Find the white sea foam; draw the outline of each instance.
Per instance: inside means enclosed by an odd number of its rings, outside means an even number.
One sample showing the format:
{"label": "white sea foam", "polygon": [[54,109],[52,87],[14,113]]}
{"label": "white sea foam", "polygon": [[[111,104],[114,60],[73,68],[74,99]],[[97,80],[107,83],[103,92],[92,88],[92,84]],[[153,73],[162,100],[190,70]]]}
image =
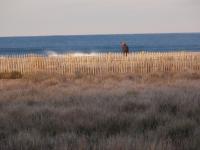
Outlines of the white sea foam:
{"label": "white sea foam", "polygon": [[53,57],[57,57],[61,55],[59,54],[54,51],[47,51],[46,53],[47,55]]}
{"label": "white sea foam", "polygon": [[76,56],[97,56],[97,53],[91,52],[93,53],[74,53],[71,55]]}
{"label": "white sea foam", "polygon": [[[70,53],[70,55],[75,57],[88,56],[97,56],[98,54],[93,52],[91,53],[86,53],[77,52],[73,53]],[[60,54],[54,51],[46,51],[46,54],[51,57],[61,57],[65,55],[61,54]]]}

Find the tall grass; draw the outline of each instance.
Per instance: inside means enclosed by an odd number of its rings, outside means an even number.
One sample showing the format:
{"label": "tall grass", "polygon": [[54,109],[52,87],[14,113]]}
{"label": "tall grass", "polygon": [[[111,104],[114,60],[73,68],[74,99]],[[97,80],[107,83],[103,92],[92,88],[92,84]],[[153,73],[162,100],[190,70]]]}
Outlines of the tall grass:
{"label": "tall grass", "polygon": [[0,73],[17,71],[22,74],[33,73],[41,72],[51,74],[60,74],[70,76],[75,76],[79,77],[87,75],[94,75],[117,74],[129,73],[136,74],[140,74],[163,73],[177,73],[188,71],[200,72],[200,52],[173,52],[167,53],[141,52],[139,53],[131,53],[126,56],[120,53],[101,53],[94,55],[82,55],[66,54],[55,56],[31,55],[24,55],[8,57],[0,57]]}
{"label": "tall grass", "polygon": [[155,75],[145,77],[136,77],[131,75],[123,76],[107,76],[102,80],[98,78],[75,78],[69,81],[68,78],[42,75],[35,77],[23,77],[22,79],[12,80],[4,79],[0,81],[0,150],[45,150],[86,150],[90,149],[103,150],[130,150],[134,149],[139,150],[198,150],[200,146],[200,80],[190,74],[182,76],[174,75],[173,80],[164,75]]}

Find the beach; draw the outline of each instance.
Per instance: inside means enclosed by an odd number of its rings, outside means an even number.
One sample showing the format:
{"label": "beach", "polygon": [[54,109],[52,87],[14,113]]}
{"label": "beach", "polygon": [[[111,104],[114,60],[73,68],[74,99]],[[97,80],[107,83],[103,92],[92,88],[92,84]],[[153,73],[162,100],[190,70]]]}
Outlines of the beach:
{"label": "beach", "polygon": [[0,0],[0,127],[0,150],[200,150],[200,15],[200,0],[170,0],[166,1],[156,0],[125,0],[121,1],[89,0],[19,0],[15,1],[9,0]]}

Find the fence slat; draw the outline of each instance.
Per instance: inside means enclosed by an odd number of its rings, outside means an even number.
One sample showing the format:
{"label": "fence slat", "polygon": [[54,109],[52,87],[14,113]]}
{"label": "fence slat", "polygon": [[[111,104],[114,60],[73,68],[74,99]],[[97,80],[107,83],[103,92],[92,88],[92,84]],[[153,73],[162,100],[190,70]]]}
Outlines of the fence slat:
{"label": "fence slat", "polygon": [[23,73],[21,74],[28,73],[34,73],[40,71],[48,73],[56,73],[66,75],[84,74],[93,75],[100,75],[108,73],[129,73],[146,74],[158,72],[181,72],[189,70],[190,71],[200,71],[200,52],[172,52],[168,53],[154,52],[149,53],[147,52],[139,52],[135,53],[130,53],[127,57],[120,53],[99,53],[95,55],[88,55],[78,56],[70,54],[65,54],[62,56],[56,56],[52,57],[30,54],[32,55],[26,55],[4,56],[0,56],[0,72],[10,72],[17,71]]}

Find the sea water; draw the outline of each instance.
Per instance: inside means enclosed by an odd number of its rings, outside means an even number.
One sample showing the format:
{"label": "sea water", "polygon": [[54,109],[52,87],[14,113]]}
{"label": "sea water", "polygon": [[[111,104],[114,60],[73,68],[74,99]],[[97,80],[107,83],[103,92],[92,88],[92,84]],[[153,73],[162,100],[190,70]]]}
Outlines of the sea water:
{"label": "sea water", "polygon": [[44,54],[48,55],[55,54],[60,54],[69,52],[74,53],[86,53],[109,52],[120,52],[120,42],[124,41],[128,44],[130,51],[134,52],[143,51],[161,51],[159,52],[168,51],[200,51],[200,33],[172,33],[170,34],[139,34],[117,35],[90,35],[56,36],[44,36],[22,37],[0,37],[0,55],[4,55],[27,54]]}

